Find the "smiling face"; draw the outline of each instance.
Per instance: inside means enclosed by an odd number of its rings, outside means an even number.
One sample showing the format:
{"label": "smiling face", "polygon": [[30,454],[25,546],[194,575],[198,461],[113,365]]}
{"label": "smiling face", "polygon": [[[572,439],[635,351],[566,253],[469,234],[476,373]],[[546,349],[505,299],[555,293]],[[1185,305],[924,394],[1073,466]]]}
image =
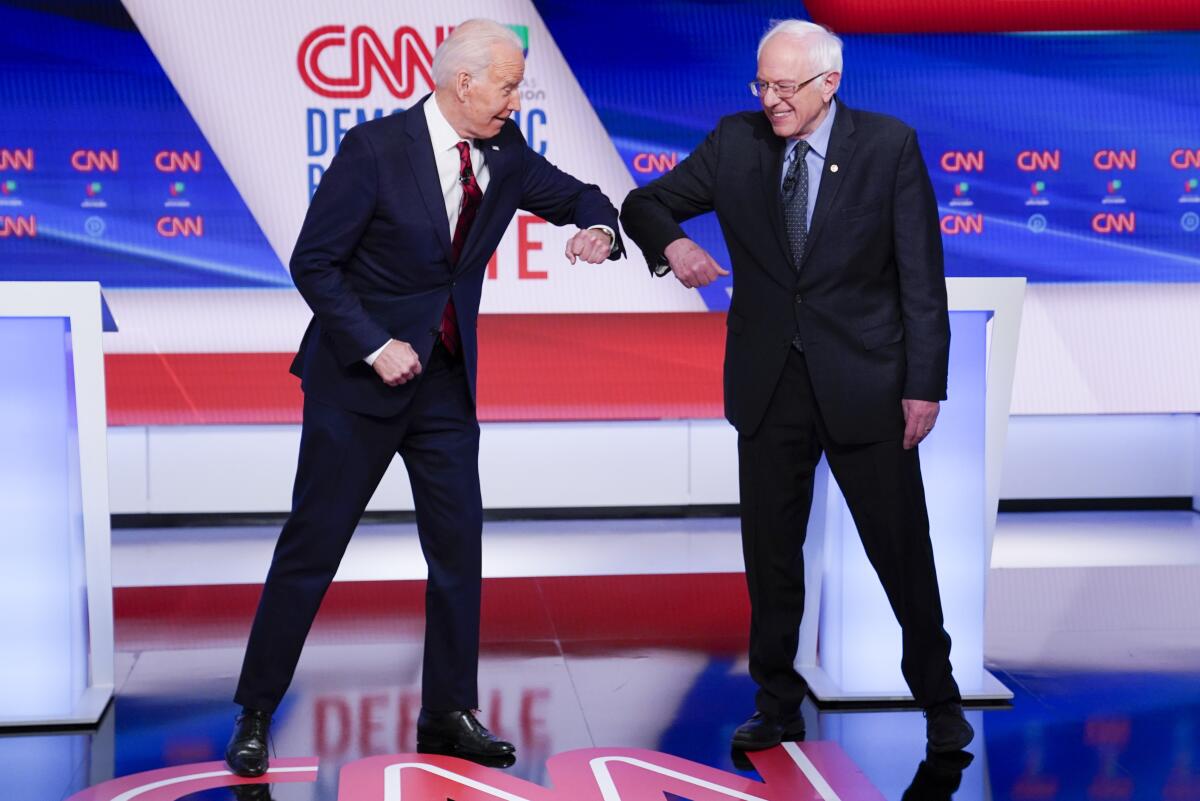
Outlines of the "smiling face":
{"label": "smiling face", "polygon": [[[806,137],[816,130],[828,111],[830,101],[836,91],[840,78],[840,72],[828,72],[825,76],[805,85],[789,98],[780,98],[773,86],[762,93],[759,99],[776,135],[785,138]],[[763,47],[758,61],[757,80],[773,83],[786,82],[796,84],[806,81],[822,71],[819,66],[814,67],[804,38],[782,35],[770,37]]]}
{"label": "smiling face", "polygon": [[469,139],[489,139],[497,135],[511,114],[520,109],[520,99],[519,86],[523,78],[524,60],[521,50],[506,44],[493,46],[491,64],[478,76],[460,75],[457,86],[461,112],[455,128],[460,135]]}

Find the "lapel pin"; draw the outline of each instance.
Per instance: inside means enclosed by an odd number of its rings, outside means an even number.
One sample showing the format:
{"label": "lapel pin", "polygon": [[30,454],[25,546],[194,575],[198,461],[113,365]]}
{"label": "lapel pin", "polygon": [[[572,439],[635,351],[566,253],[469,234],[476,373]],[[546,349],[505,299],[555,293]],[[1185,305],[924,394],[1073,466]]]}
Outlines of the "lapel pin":
{"label": "lapel pin", "polygon": [[492,150],[497,151],[499,150],[499,146],[497,145],[492,145],[491,148]]}
{"label": "lapel pin", "polygon": [[836,164],[831,164],[830,168],[830,172],[833,173],[837,173],[839,169],[839,166],[835,163]]}

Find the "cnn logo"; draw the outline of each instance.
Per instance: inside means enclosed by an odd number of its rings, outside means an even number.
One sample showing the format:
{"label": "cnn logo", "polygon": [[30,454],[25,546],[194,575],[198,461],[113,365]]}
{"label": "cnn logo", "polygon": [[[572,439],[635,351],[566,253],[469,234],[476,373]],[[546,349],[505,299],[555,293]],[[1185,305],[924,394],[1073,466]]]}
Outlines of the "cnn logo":
{"label": "cnn logo", "polygon": [[156,223],[156,231],[161,237],[168,238],[182,237],[187,238],[194,237],[198,238],[204,236],[204,221],[202,216],[190,217],[183,217],[165,216],[158,219]]}
{"label": "cnn logo", "polygon": [[[404,99],[411,97],[417,89],[419,76],[425,87],[432,89],[432,51],[421,36],[410,25],[396,28],[389,48],[374,30],[367,26],[357,26],[347,35],[345,26],[330,25],[315,29],[303,39],[297,55],[297,65],[302,80],[315,93],[328,98],[364,98],[371,93],[374,80],[378,78],[395,98]],[[439,25],[436,29],[434,50],[448,36],[453,28]],[[340,69],[338,73],[333,73],[330,62],[336,60]]]}
{"label": "cnn logo", "polygon": [[1091,222],[1092,231],[1104,235],[1134,233],[1136,229],[1136,212],[1112,213],[1101,212],[1094,215]]}
{"label": "cnn logo", "polygon": [[975,151],[949,151],[943,154],[940,160],[940,165],[945,172],[982,172],[985,167],[985,150]]}

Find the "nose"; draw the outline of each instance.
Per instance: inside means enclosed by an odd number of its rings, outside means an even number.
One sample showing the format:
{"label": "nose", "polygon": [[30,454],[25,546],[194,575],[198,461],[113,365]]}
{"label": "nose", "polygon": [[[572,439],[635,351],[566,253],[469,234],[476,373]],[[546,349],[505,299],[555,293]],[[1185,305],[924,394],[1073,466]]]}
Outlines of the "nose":
{"label": "nose", "polygon": [[513,112],[520,111],[521,107],[521,90],[518,88],[514,89],[509,98],[508,108]]}

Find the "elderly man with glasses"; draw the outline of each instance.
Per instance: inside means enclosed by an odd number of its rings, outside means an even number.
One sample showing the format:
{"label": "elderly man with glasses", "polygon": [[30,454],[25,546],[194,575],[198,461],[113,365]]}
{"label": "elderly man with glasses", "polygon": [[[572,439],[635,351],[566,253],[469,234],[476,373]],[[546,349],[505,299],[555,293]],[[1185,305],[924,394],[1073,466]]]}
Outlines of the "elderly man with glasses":
{"label": "elderly man with glasses", "polygon": [[959,751],[973,739],[952,672],[932,552],[917,446],[932,431],[947,385],[949,326],[937,205],[914,131],[896,119],[851,108],[836,97],[842,71],[841,41],[822,26],[796,19],[776,23],[761,40],[752,91],[762,110],[726,116],[692,154],[671,172],[628,195],[620,219],[656,274],[672,273],[686,287],[702,287],[729,273],[680,229],[681,221],[715,210],[729,249],[734,274],[724,372],[726,416],[738,431],[742,537],[751,610],[749,669],[757,685],[756,712],[733,736],[734,747],[747,750],[767,748],[805,735],[799,706],[809,688],[793,666],[804,603],[803,545],[813,492],[814,470],[824,452],[903,631],[902,672],[916,701],[926,712],[928,747],[935,752]]}

